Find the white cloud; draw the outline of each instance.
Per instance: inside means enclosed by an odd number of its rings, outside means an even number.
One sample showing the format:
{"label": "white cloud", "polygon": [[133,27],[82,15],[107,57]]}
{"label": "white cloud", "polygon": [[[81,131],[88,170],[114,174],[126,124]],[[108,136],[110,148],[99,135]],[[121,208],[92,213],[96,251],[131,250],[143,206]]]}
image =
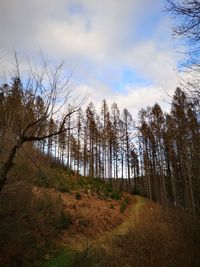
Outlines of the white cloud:
{"label": "white cloud", "polygon": [[175,88],[167,89],[169,90],[164,90],[163,88],[152,86],[135,87],[134,85],[130,85],[126,86],[125,91],[116,93],[116,92],[111,91],[109,87],[104,87],[100,86],[101,90],[98,90],[98,87],[94,88],[84,85],[78,85],[75,91],[75,94],[82,95],[87,95],[88,99],[89,100],[84,104],[85,108],[88,102],[93,102],[97,110],[100,110],[103,98],[105,98],[109,106],[114,102],[116,102],[122,112],[124,108],[127,108],[132,115],[136,121],[139,110],[148,106],[152,107],[155,103],[159,103],[164,112],[170,111],[170,106],[171,98],[173,95]]}
{"label": "white cloud", "polygon": [[[78,85],[77,92],[86,93],[91,95],[90,99],[97,104],[104,98],[118,102],[121,106],[125,105],[134,111],[142,106],[151,105],[156,101],[161,101],[163,89],[168,91],[174,89],[178,82],[174,69],[179,59],[172,44],[172,40],[170,36],[169,21],[164,13],[160,15],[162,8],[162,0],[123,0],[123,2],[114,0],[103,0],[99,1],[89,0],[66,0],[52,1],[44,0],[40,1],[14,0],[2,0],[0,3],[0,40],[2,55],[7,54],[7,57],[4,56],[5,61],[2,65],[4,69],[12,67],[10,56],[13,46],[20,52],[33,55],[35,51],[41,50],[52,59],[65,59],[67,71],[74,70]],[[121,72],[124,67],[136,71],[142,77],[149,81],[150,87],[139,86],[138,84],[124,84],[121,80]],[[159,14],[161,17],[155,25],[155,29],[150,36],[141,39],[136,36],[138,24],[144,19],[149,23]],[[116,92],[113,88],[109,87],[110,81],[122,82],[124,88],[124,92]],[[35,55],[32,59],[34,62]],[[145,28],[143,32],[145,35]]]}

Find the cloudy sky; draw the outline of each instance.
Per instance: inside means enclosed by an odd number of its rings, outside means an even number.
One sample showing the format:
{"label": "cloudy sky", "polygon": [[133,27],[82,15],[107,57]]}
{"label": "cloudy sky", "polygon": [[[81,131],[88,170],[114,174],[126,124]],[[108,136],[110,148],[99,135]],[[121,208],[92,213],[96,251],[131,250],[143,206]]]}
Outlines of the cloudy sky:
{"label": "cloudy sky", "polygon": [[93,0],[37,0],[33,1],[27,0],[0,0],[0,47],[1,71],[11,71],[13,55],[13,47],[18,52],[22,66],[27,58],[23,55],[28,55],[32,61],[37,61],[37,52],[42,51],[52,63],[64,59],[66,72],[73,72],[73,79],[76,84],[76,92],[81,95],[88,94],[88,101],[93,101],[97,106],[104,97],[110,102],[116,101],[121,108],[127,107],[135,115],[139,109],[148,105],[153,105],[157,100],[165,110],[168,102],[167,95],[172,93],[178,83],[176,67],[180,59],[180,48],[177,42],[173,39],[171,30],[172,22],[164,10],[164,0],[103,0],[99,1]]}

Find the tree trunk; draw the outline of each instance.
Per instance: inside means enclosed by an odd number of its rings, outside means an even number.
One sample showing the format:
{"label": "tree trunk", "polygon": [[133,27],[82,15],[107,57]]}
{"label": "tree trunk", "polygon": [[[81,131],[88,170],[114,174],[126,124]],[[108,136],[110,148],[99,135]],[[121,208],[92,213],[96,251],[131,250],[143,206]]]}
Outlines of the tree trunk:
{"label": "tree trunk", "polygon": [[1,192],[3,187],[6,182],[8,174],[13,165],[13,160],[15,157],[17,151],[21,146],[23,143],[22,139],[21,141],[20,139],[14,147],[13,145],[13,148],[11,150],[7,160],[3,166],[1,171],[0,172],[0,192]]}

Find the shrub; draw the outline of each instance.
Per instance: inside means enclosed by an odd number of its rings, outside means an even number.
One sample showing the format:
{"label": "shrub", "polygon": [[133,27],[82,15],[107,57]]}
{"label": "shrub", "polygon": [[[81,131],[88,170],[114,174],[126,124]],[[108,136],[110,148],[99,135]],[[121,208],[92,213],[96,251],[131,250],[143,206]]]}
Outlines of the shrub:
{"label": "shrub", "polygon": [[36,175],[37,179],[36,177],[35,183],[36,185],[42,187],[47,187],[47,189],[50,185],[50,182],[48,178],[40,171],[38,171]]}
{"label": "shrub", "polygon": [[120,211],[122,214],[125,210],[127,205],[126,205],[124,201],[120,206]]}
{"label": "shrub", "polygon": [[123,194],[119,191],[113,190],[110,195],[111,198],[115,200],[120,200],[122,195]]}
{"label": "shrub", "polygon": [[58,185],[56,189],[60,191],[61,192],[66,193],[70,193],[70,191],[69,187],[66,183],[62,183]]}
{"label": "shrub", "polygon": [[120,212],[123,213],[124,212],[126,208],[129,203],[129,198],[127,197],[125,197],[124,201],[121,203],[120,208]]}

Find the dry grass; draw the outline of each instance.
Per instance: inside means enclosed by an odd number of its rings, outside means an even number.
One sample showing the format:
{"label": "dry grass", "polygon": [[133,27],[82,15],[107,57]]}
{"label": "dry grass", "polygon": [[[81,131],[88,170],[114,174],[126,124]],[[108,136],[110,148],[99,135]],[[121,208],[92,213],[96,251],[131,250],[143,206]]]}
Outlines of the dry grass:
{"label": "dry grass", "polygon": [[[39,266],[42,259],[49,259],[63,247],[71,248],[72,254],[62,254],[57,258],[63,265],[55,265],[57,260],[53,261],[53,265],[49,264],[43,266],[69,266],[82,267],[86,266],[119,267],[123,266],[146,267],[171,267],[175,266],[186,267],[200,267],[200,220],[185,212],[178,210],[164,208],[158,204],[149,201],[141,197],[135,197],[124,193],[122,200],[103,199],[96,193],[86,193],[82,191],[74,191],[70,193],[60,193],[55,189],[34,187],[19,181],[19,183],[7,186],[7,190],[2,193],[0,200],[0,256],[3,267],[18,266],[22,267]],[[120,212],[121,205],[129,196],[129,202],[124,212]]]}
{"label": "dry grass", "polygon": [[115,228],[128,218],[129,210],[130,205],[131,207],[131,201],[124,213],[120,213],[120,208],[121,204],[124,200],[126,194],[125,193],[121,200],[114,200],[109,198],[103,199],[96,193],[87,193],[82,192],[80,193],[81,197],[79,200],[76,196],[77,194],[75,191],[70,194],[62,194],[62,199],[65,206],[65,211],[70,213],[72,217],[73,222],[69,229],[63,233],[62,242],[73,249],[81,249],[87,244],[93,244],[96,239],[109,232]]}
{"label": "dry grass", "polygon": [[[73,262],[66,265],[66,257],[61,254],[60,258],[64,265],[44,265],[48,266],[57,266],[64,267],[69,266],[82,267],[86,266],[119,267],[124,266],[157,267],[196,267],[200,266],[200,220],[185,212],[173,209],[168,209],[140,197],[135,197],[126,193],[122,195],[118,192],[94,179],[90,181],[76,176],[56,167],[52,168],[50,164],[39,160],[40,156],[36,152],[35,156],[45,176],[38,176],[38,169],[27,160],[22,162],[20,158],[16,160],[16,165],[11,173],[13,177],[5,187],[0,197],[0,266],[5,267],[17,266],[24,267],[40,266],[40,262],[45,259],[49,259],[61,249],[65,247],[78,251],[73,257]],[[39,177],[38,182],[33,185],[34,179]],[[40,181],[42,187],[36,186]],[[46,182],[48,188],[43,187]]]}
{"label": "dry grass", "polygon": [[107,266],[112,266],[157,267],[170,267],[174,266],[185,267],[196,267],[200,266],[200,220],[184,212],[178,210],[166,209],[155,203],[147,201],[141,208],[133,225],[132,225],[125,234],[114,235],[112,239],[108,241],[107,245],[109,248],[108,255],[111,260]]}
{"label": "dry grass", "polygon": [[65,266],[78,267],[119,267],[123,266],[130,267],[200,267],[200,219],[179,210],[168,209],[164,208],[157,204],[137,196],[137,202],[134,202],[127,220],[115,228],[105,233],[74,256],[72,254],[72,261],[66,261],[70,258],[63,255],[63,264],[59,265],[56,259],[53,264],[45,265],[45,267]]}
{"label": "dry grass", "polygon": [[[67,193],[62,193],[54,189],[34,186],[29,183],[20,181],[6,185],[5,189],[0,196],[0,256],[1,262],[0,266],[6,267],[15,266],[38,266],[43,259],[51,257],[56,252],[57,248],[64,246],[70,247],[74,249],[81,249],[89,242],[91,243],[96,237],[101,235],[105,232],[110,230],[127,218],[128,209],[122,214],[120,211],[120,204],[123,198],[119,201],[107,198],[103,199],[96,193],[84,193],[83,191]],[[111,204],[115,207],[111,209]]]}
{"label": "dry grass", "polygon": [[38,192],[29,184],[19,182],[6,187],[8,188],[0,195],[0,256],[1,262],[0,266],[6,267],[15,266],[38,266],[40,261],[47,251],[55,247],[55,240],[59,237],[59,233],[70,224],[70,216],[65,212],[62,200],[59,193],[52,195],[48,191]]}

